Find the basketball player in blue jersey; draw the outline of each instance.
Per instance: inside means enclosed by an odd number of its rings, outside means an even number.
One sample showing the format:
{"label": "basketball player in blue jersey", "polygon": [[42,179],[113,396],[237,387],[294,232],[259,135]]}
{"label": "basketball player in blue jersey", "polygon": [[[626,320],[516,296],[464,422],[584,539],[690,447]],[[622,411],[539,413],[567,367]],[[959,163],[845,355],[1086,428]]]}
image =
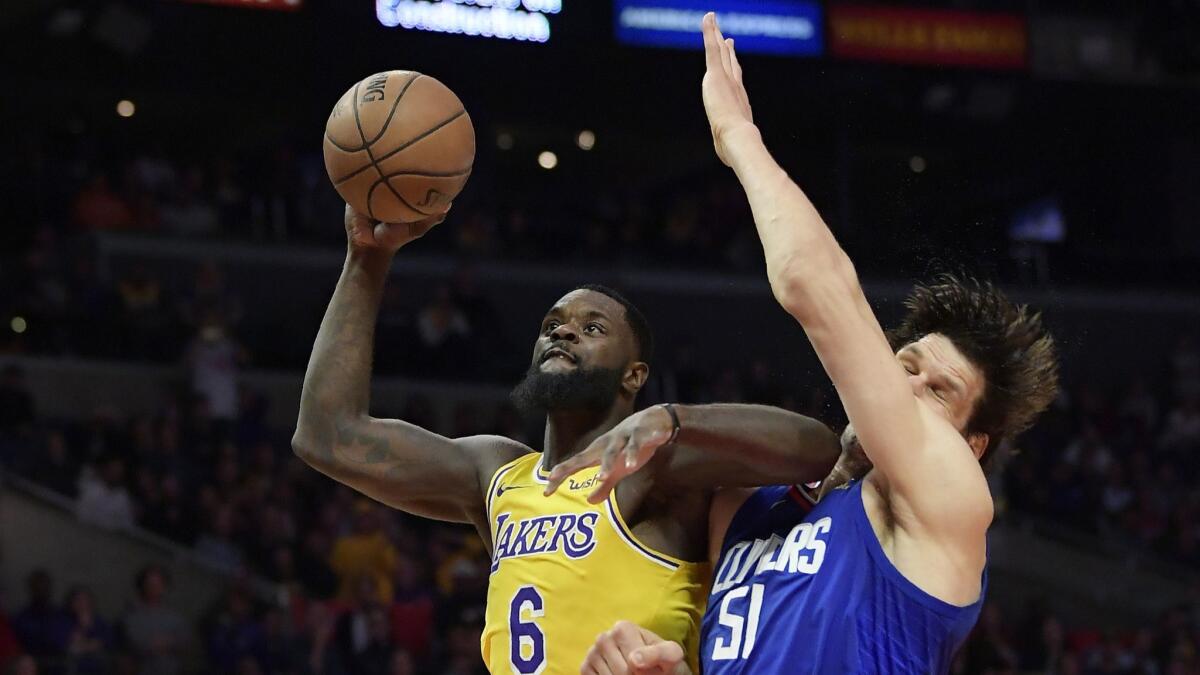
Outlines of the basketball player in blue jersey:
{"label": "basketball player in blue jersey", "polygon": [[344,268],[318,333],[304,381],[293,447],[302,460],[333,478],[392,507],[429,518],[472,524],[493,555],[481,652],[491,672],[551,675],[576,672],[597,634],[622,618],[634,619],[697,653],[700,620],[711,571],[707,558],[708,516],[715,485],[769,485],[783,475],[794,480],[814,480],[827,472],[839,453],[835,434],[816,420],[774,408],[747,405],[657,406],[637,419],[666,421],[646,437],[675,441],[642,471],[600,500],[585,499],[605,475],[582,475],[550,497],[542,496],[549,470],[578,453],[635,411],[635,400],[648,375],[653,342],[649,325],[638,309],[613,290],[593,285],[574,289],[553,304],[538,327],[529,368],[513,395],[519,405],[546,417],[546,432],[540,452],[511,439],[494,436],[447,438],[402,420],[378,419],[369,414],[371,360],[377,311],[395,252],[421,236],[438,221],[392,225],[373,222],[347,207],[345,222],[349,244]]}
{"label": "basketball player in blue jersey", "polygon": [[[885,335],[864,296],[853,265],[804,194],[770,156],[754,123],[732,41],[724,40],[711,13],[703,21],[707,68],[701,88],[717,154],[737,175],[748,196],[765,254],[770,285],[777,300],[801,325],[836,388],[850,422],[841,440],[846,461],[862,452],[874,467],[862,478],[826,491],[820,499],[793,485],[722,492],[714,502],[710,525],[716,575],[703,621],[699,658],[703,674],[943,673],[977,619],[986,587],[986,533],[994,513],[983,467],[1004,441],[1027,428],[1056,395],[1058,357],[1038,315],[1010,302],[990,284],[944,276],[932,284],[916,286],[906,303],[907,314],[895,332]],[[682,673],[683,648],[635,625],[624,622],[600,637],[582,666],[583,673]],[[653,458],[655,446],[600,439],[612,455],[626,460],[598,459],[622,476]]]}

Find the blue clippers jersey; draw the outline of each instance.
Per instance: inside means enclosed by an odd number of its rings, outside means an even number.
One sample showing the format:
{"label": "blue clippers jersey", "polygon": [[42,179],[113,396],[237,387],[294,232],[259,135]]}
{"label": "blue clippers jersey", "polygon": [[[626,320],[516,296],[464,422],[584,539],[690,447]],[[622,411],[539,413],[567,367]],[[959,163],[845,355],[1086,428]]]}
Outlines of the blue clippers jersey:
{"label": "blue clippers jersey", "polygon": [[777,486],[758,489],[737,512],[727,532],[702,627],[700,656],[704,675],[832,673],[944,673],[978,618],[983,597],[968,607],[957,607],[928,595],[902,576],[887,558],[867,518],[862,499],[862,481],[829,493],[815,506],[796,488]]}

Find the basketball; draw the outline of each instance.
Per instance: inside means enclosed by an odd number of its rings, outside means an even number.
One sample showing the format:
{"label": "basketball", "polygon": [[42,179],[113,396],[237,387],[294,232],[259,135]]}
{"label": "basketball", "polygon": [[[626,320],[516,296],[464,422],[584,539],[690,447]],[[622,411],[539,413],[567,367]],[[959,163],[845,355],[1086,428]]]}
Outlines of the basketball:
{"label": "basketball", "polygon": [[443,213],[464,186],[470,174],[475,154],[474,130],[470,118],[458,96],[435,78],[412,71],[390,71],[371,75],[351,87],[335,105],[327,121],[323,146],[325,168],[339,195],[357,211],[382,222],[412,222]]}

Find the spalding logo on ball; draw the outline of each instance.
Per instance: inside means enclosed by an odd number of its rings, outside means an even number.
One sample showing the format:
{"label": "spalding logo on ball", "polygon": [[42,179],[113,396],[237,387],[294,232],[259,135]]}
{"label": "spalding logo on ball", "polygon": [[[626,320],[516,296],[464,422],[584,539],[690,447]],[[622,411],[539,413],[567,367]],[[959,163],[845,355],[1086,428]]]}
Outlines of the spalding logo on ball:
{"label": "spalding logo on ball", "polygon": [[465,185],[472,168],[476,143],[471,120],[459,98],[447,87],[433,77],[410,71],[390,71],[369,76],[353,86],[336,102],[327,122],[323,147],[326,170],[340,196],[358,212],[383,222],[413,222],[443,213]]}

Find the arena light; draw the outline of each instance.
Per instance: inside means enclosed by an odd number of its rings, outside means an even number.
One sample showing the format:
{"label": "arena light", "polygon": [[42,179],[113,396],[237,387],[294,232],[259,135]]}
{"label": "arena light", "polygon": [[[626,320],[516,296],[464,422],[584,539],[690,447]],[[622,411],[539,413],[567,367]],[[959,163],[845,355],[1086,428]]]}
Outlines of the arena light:
{"label": "arena light", "polygon": [[14,316],[10,322],[10,327],[13,332],[17,334],[22,334],[26,331],[28,326],[26,319],[20,316]]}
{"label": "arena light", "polygon": [[538,156],[538,163],[543,169],[550,170],[554,169],[558,163],[557,155],[551,151],[547,150],[541,152]]}
{"label": "arena light", "polygon": [[481,37],[545,43],[549,40],[551,32],[549,16],[562,12],[562,0],[418,0],[376,0],[376,15],[382,25],[389,27]]}
{"label": "arena light", "polygon": [[576,140],[577,146],[584,151],[588,151],[594,148],[596,139],[594,131],[584,129],[578,133]]}
{"label": "arena light", "polygon": [[116,111],[119,116],[123,118],[130,118],[136,113],[136,107],[134,103],[127,99],[122,99],[117,104]]}
{"label": "arena light", "polygon": [[909,168],[915,173],[919,174],[924,172],[927,167],[927,163],[924,157],[917,155],[913,155],[909,161]]}

